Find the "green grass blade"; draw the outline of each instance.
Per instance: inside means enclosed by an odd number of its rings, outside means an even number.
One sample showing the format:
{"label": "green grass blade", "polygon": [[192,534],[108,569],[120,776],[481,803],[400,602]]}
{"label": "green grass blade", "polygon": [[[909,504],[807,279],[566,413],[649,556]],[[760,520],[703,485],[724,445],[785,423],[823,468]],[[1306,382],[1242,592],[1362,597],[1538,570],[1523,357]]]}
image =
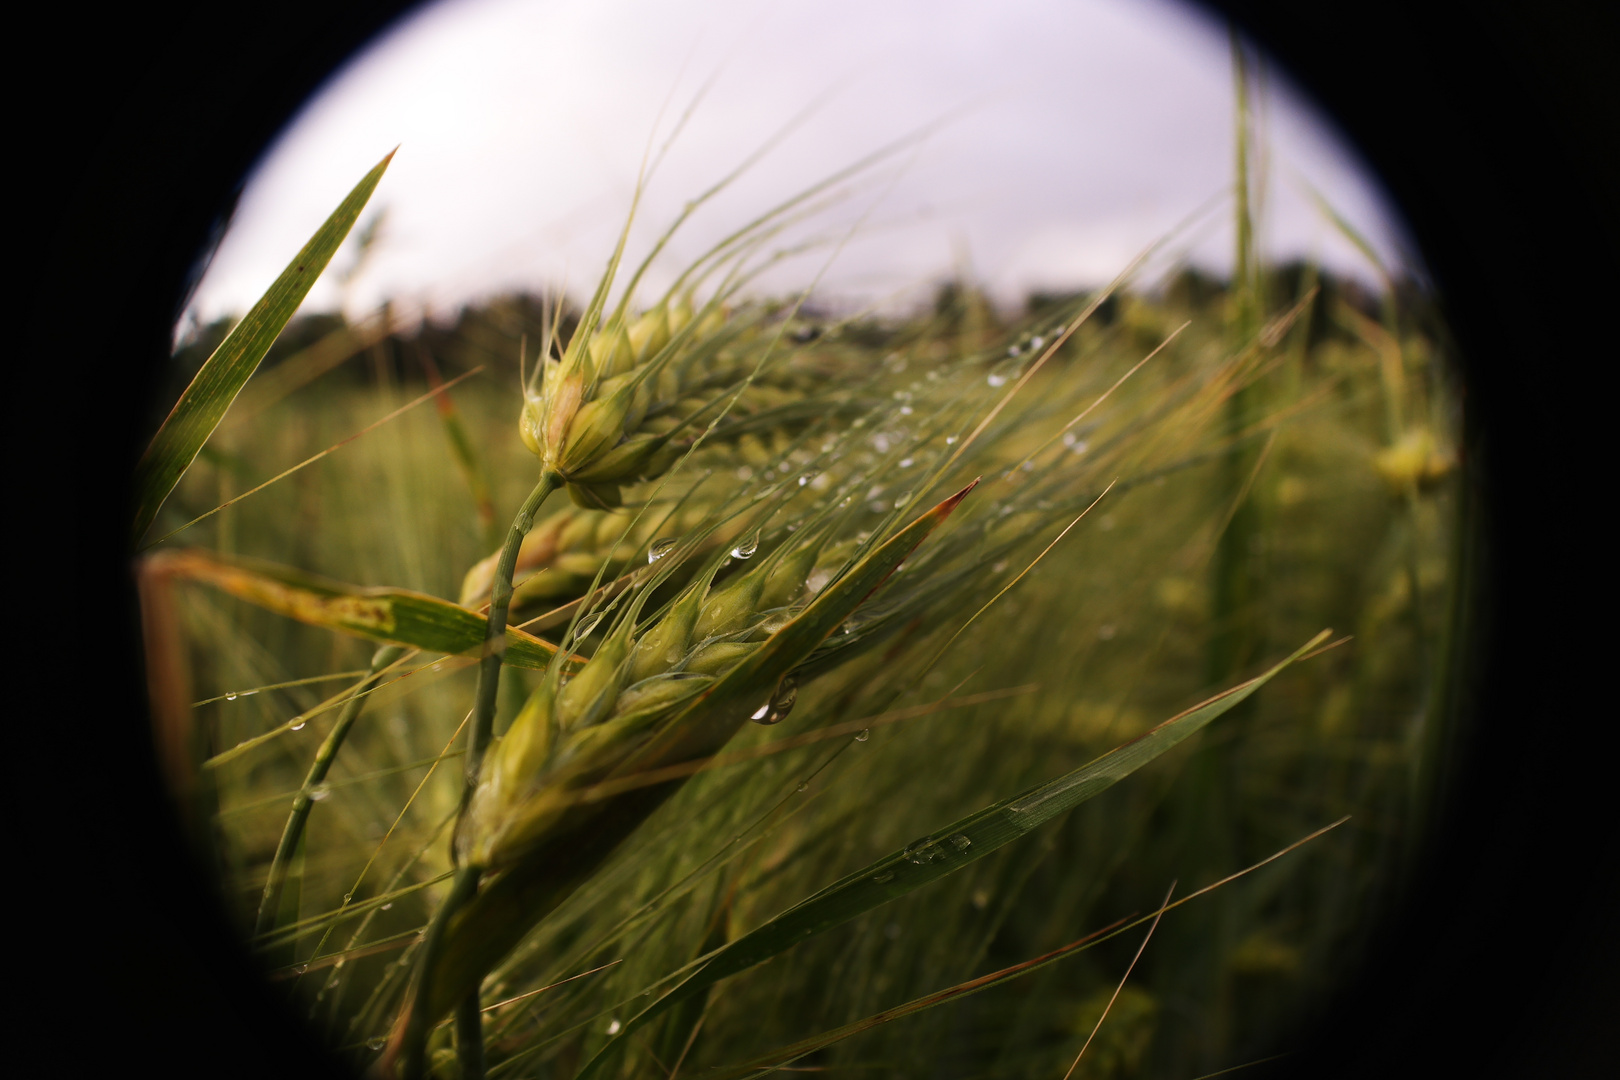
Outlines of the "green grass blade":
{"label": "green grass blade", "polygon": [[706,1070],[696,1075],[699,1080],[732,1080],[785,1065],[808,1054],[886,1023],[906,1017],[1012,981],[1129,931],[1135,927],[1220,888],[1288,854],[1343,824],[1349,818],[1342,818],[1300,838],[1269,856],[1167,905],[1152,915],[1137,917],[1128,916],[1052,951],[989,974],[971,979],[768,1052],[743,1063]]}
{"label": "green grass blade", "polygon": [[155,518],[160,507],[181,478],[353,226],[391,160],[392,151],[361,180],[300,251],[273,284],[205,362],[168,415],[137,464],[135,474],[136,509],[131,540],[137,544]]}
{"label": "green grass blade", "polygon": [[798,943],[900,897],[972,863],[1109,788],[1245,700],[1284,669],[1323,642],[1331,632],[1325,630],[1269,670],[1211,698],[1078,769],[962,819],[834,883],[716,952],[706,963],[632,1019],[580,1070],[580,1080],[595,1074],[620,1042],[670,1007],[714,983],[770,959]]}
{"label": "green grass blade", "polygon": [[[358,636],[383,644],[401,645],[452,655],[476,653],[485,641],[486,617],[440,598],[398,588],[363,588],[333,581],[267,561],[240,558],[228,559],[196,549],[183,549],[152,556],[164,560],[164,570],[179,578],[205,583],[255,605],[312,625]],[[557,651],[557,646],[513,628],[506,629],[505,664],[543,671]]]}

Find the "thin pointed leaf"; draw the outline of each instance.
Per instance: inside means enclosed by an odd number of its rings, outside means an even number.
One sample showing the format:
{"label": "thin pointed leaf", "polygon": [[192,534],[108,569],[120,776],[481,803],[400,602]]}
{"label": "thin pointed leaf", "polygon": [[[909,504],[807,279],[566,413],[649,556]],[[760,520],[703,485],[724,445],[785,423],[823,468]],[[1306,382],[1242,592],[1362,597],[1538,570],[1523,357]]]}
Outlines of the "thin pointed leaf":
{"label": "thin pointed leaf", "polygon": [[739,1064],[719,1067],[696,1074],[696,1080],[731,1080],[784,1065],[815,1051],[888,1022],[908,1016],[1014,980],[1116,936],[1217,889],[1286,855],[1343,824],[1349,817],[1344,817],[1302,837],[1267,857],[1161,908],[1155,915],[1136,918],[1128,916],[1048,953],[986,975],[974,978],[776,1049]]}
{"label": "thin pointed leaf", "polygon": [[705,1070],[694,1075],[694,1080],[734,1080],[783,1065],[847,1038],[884,1024],[1014,980],[1065,958],[1122,929],[1127,919],[1120,920],[1050,952],[1001,970],[960,983],[788,1045],[780,1047],[742,1063]]}
{"label": "thin pointed leaf", "polygon": [[[163,570],[178,578],[207,583],[245,601],[302,622],[388,644],[403,645],[446,654],[476,653],[483,646],[487,617],[439,598],[398,588],[364,588],[336,582],[267,561],[234,558],[229,560],[201,550],[183,549],[151,556],[163,561]],[[507,630],[505,664],[542,671],[557,652],[557,646],[511,627]]]}
{"label": "thin pointed leaf", "polygon": [[1269,670],[1210,699],[1078,769],[962,819],[834,883],[716,952],[710,960],[632,1019],[580,1070],[579,1080],[595,1075],[620,1042],[671,1006],[721,980],[770,959],[798,943],[900,897],[972,863],[1096,795],[1169,750],[1248,697],[1285,668],[1325,640],[1330,631],[1324,631]]}
{"label": "thin pointed leaf", "polygon": [[179,481],[347,235],[393,157],[392,151],[359,182],[265,293],[201,367],[166,418],[135,468],[136,510],[131,541],[137,544],[157,515],[159,508]]}

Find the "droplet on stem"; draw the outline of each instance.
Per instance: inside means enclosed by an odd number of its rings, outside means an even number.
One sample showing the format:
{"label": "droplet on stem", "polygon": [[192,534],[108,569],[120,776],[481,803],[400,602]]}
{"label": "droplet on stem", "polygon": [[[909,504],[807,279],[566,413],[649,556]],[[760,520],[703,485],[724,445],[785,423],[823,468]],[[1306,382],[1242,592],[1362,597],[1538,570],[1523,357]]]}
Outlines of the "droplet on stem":
{"label": "droplet on stem", "polygon": [[731,555],[736,558],[745,560],[751,558],[757,551],[759,544],[759,534],[757,533],[750,538],[742,542],[731,550]]}
{"label": "droplet on stem", "polygon": [[656,539],[649,547],[647,559],[650,565],[671,552],[678,544],[678,539],[671,537]]}
{"label": "droplet on stem", "polygon": [[797,677],[790,674],[782,679],[769,701],[750,718],[763,725],[772,725],[779,723],[789,715],[796,701],[799,683]]}

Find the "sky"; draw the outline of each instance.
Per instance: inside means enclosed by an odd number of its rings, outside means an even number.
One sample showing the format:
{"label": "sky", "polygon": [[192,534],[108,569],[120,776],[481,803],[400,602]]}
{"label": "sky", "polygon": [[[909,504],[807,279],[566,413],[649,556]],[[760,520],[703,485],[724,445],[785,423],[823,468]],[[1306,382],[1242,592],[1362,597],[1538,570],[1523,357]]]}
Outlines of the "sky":
{"label": "sky", "polygon": [[[255,165],[226,234],[179,325],[245,312],[360,177],[394,146],[400,149],[356,229],[304,303],[305,312],[341,309],[356,319],[388,299],[402,311],[444,318],[461,305],[502,292],[564,288],[577,299],[594,287],[629,210],[643,162],[667,146],[645,186],[627,252],[639,259],[684,205],[775,138],[773,146],[677,232],[645,281],[644,298],[736,226],[884,147],[917,136],[843,184],[784,240],[820,240],[755,280],[754,292],[786,296],[806,287],[827,307],[905,310],[950,276],[966,273],[1009,306],[1033,290],[1070,290],[1103,285],[1152,244],[1163,242],[1149,269],[1158,273],[1183,260],[1221,274],[1232,265],[1233,65],[1227,29],[1201,8],[1166,0],[439,0],[396,22],[322,86]],[[1277,69],[1261,62],[1258,116],[1264,164],[1259,242],[1271,258],[1311,257],[1331,269],[1373,280],[1372,266],[1321,212],[1315,191],[1394,265],[1409,248],[1387,198],[1340,133]],[[380,213],[376,242],[360,263],[355,236]]]}

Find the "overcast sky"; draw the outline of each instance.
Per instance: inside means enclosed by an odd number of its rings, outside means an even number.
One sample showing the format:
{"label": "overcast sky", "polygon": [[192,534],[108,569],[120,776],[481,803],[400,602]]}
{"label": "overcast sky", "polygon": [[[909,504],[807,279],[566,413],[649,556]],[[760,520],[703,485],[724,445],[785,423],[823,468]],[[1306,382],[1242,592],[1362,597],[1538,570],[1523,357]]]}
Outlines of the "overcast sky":
{"label": "overcast sky", "polygon": [[[652,179],[637,219],[631,254],[642,251],[681,208],[807,107],[818,106],[781,144],[677,234],[653,286],[751,215],[931,121],[949,119],[923,141],[838,190],[845,196],[805,227],[835,237],[859,226],[836,253],[824,245],[762,277],[759,288],[782,293],[819,278],[818,293],[832,303],[908,302],[963,264],[1000,299],[1013,303],[1029,290],[1086,287],[1106,282],[1140,250],[1231,187],[1233,67],[1225,28],[1199,8],[1164,0],[440,0],[393,26],[317,93],[261,159],[189,310],[203,320],[247,309],[364,171],[396,145],[401,148],[362,219],[387,211],[373,255],[345,286],[338,282],[355,261],[353,236],[306,301],[306,309],[363,312],[386,298],[448,316],[460,304],[495,292],[565,285],[577,296],[594,284],[625,216],[648,140],[668,131],[705,83],[709,87]],[[1332,126],[1274,71],[1267,71],[1261,113],[1268,157],[1262,245],[1274,257],[1306,256],[1370,279],[1368,264],[1323,218],[1306,190],[1316,188],[1389,259],[1405,247],[1381,190]],[[1171,248],[1219,273],[1231,265],[1230,209],[1222,207]]]}

